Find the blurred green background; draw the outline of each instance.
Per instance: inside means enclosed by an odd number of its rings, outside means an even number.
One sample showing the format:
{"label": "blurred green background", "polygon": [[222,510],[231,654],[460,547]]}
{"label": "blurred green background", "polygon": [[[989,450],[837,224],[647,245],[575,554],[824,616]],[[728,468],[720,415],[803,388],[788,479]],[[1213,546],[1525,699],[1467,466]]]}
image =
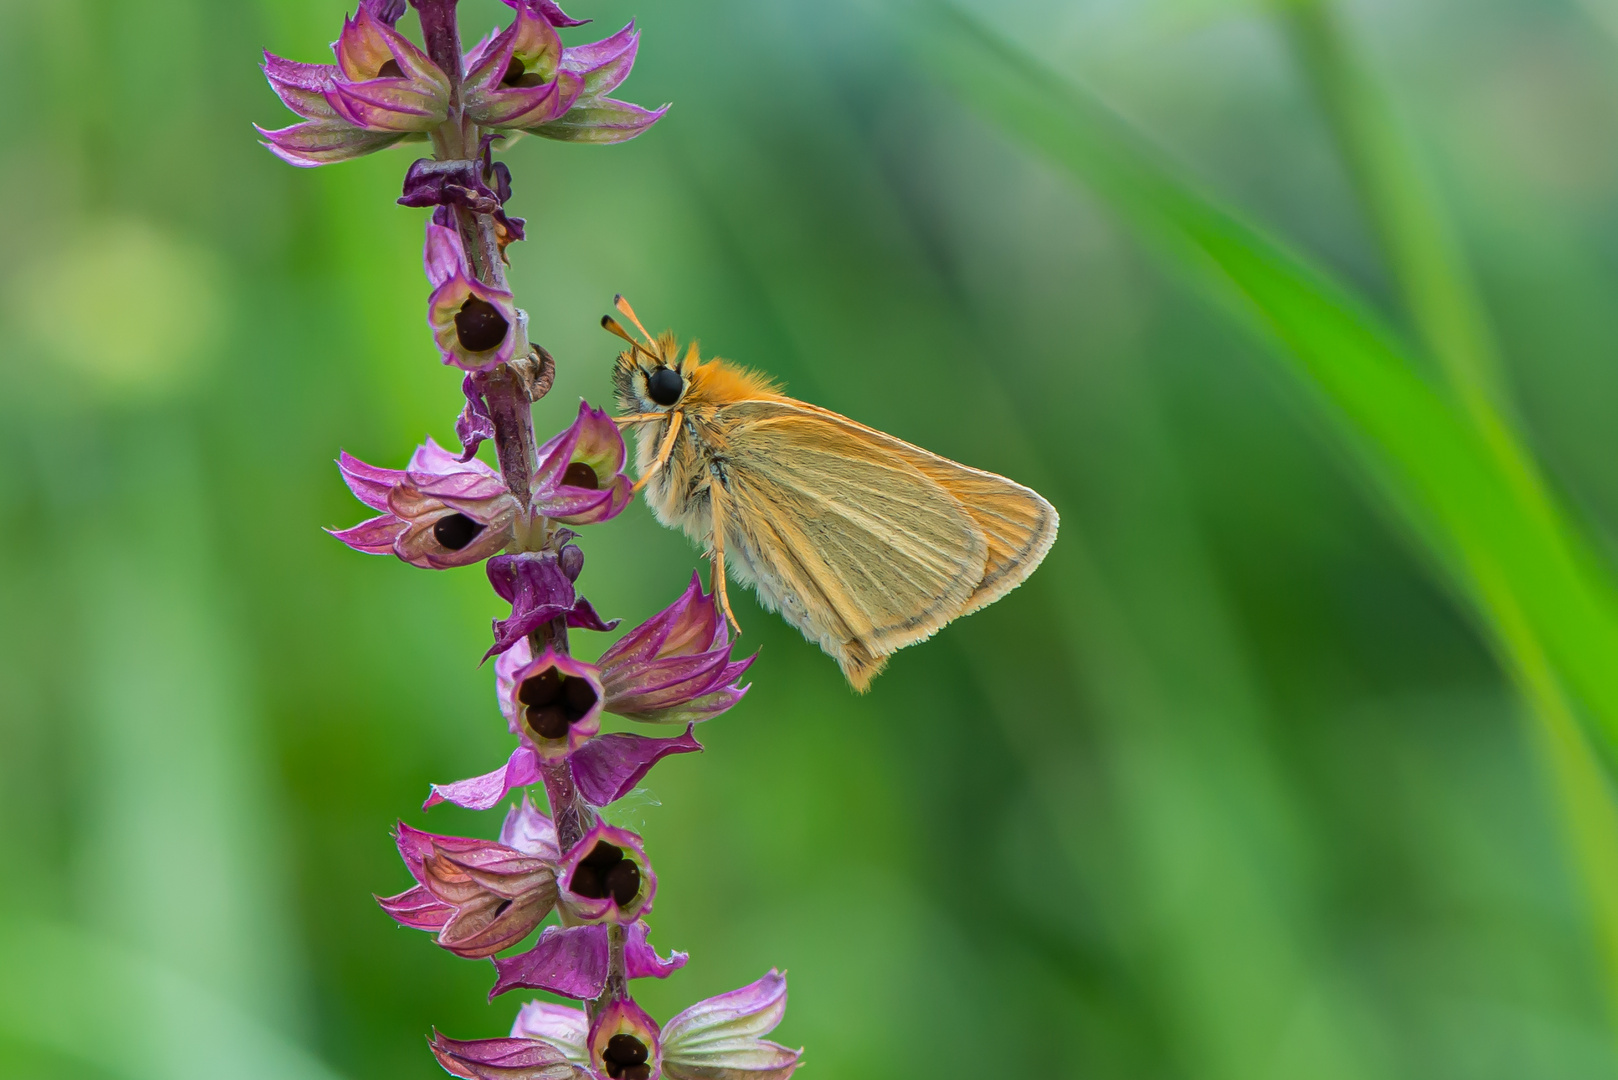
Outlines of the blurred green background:
{"label": "blurred green background", "polygon": [[[866,697],[851,696],[831,662],[743,595],[737,611],[757,660],[747,701],[700,732],[708,752],[661,764],[636,809],[660,876],[653,941],[693,954],[686,970],[636,991],[657,1018],[781,966],[793,990],[781,1040],[803,1046],[814,1078],[1585,1078],[1618,1076],[1611,927],[1610,769],[1542,695],[1526,710],[1506,669],[1534,687],[1532,651],[1472,604],[1448,557],[1324,393],[1195,285],[1207,259],[1035,146],[1074,110],[1025,127],[990,90],[1034,66],[1096,92],[1182,165],[1189,186],[1280,235],[1438,361],[1418,369],[1441,384],[1447,310],[1499,403],[1605,572],[1618,505],[1613,418],[1618,380],[1618,6],[1610,0],[1348,0],[1332,8],[1223,0],[1006,0],[977,6],[988,35],[939,7],[886,0],[574,0],[585,41],[637,17],[646,35],[624,97],[675,109],[639,142],[605,149],[521,140],[506,152],[531,240],[512,249],[513,284],[560,376],[536,414],[542,434],[566,423],[580,394],[606,404],[613,343],[596,322],[621,290],[648,321],[781,378],[792,394],[1040,489],[1064,515],[1060,541],[1027,586],[897,658]],[[412,147],[314,171],[291,170],[258,147],[248,122],[290,123],[256,70],[258,48],[320,61],[344,14],[335,0],[100,2],[0,3],[0,451],[0,828],[0,1076],[63,1078],[394,1078],[438,1076],[422,1037],[503,1034],[524,994],[485,1002],[492,972],[395,927],[370,899],[408,884],[387,834],[396,817],[441,833],[493,836],[500,815],[418,809],[429,785],[490,770],[511,748],[480,656],[500,606],[477,568],[432,574],[348,551],[319,530],[363,517],[331,463],[339,448],[396,467],[425,433],[450,443],[459,394],[424,330],[420,211],[393,206]],[[602,612],[638,622],[679,593],[696,553],[639,507],[586,533],[585,589]],[[467,39],[507,14],[494,0],[463,0]]]}

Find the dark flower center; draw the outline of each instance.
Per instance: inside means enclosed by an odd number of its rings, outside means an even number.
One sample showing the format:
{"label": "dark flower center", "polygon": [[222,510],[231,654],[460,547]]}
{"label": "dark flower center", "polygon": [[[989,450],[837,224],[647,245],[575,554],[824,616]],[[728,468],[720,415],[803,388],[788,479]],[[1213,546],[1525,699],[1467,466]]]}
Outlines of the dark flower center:
{"label": "dark flower center", "polygon": [[434,537],[442,546],[451,551],[458,551],[466,547],[484,530],[485,526],[462,513],[453,513],[437,520],[433,527]]}
{"label": "dark flower center", "polygon": [[454,318],[458,340],[462,347],[471,352],[482,352],[495,348],[504,340],[510,323],[495,306],[475,296],[467,299]]}
{"label": "dark flower center", "polygon": [[404,74],[400,65],[396,59],[389,59],[381,65],[375,78],[403,78]]}
{"label": "dark flower center", "polygon": [[605,841],[598,841],[591,851],[574,870],[569,886],[572,892],[591,899],[605,899],[609,894],[620,907],[627,907],[640,891],[641,875],[637,864],[624,856],[621,849]]}
{"label": "dark flower center", "polygon": [[625,1033],[618,1033],[610,1038],[603,1053],[603,1058],[608,1076],[614,1080],[648,1080],[651,1070],[647,1061],[649,1054],[647,1047],[638,1037]]}
{"label": "dark flower center", "polygon": [[529,726],[543,739],[565,738],[571,725],[584,717],[597,702],[597,693],[587,679],[564,675],[555,668],[550,668],[525,680],[518,688],[518,701],[527,708],[525,714]]}
{"label": "dark flower center", "polygon": [[506,71],[501,80],[502,85],[513,87],[529,88],[544,85],[550,80],[544,79],[539,73],[527,73],[525,65],[519,58],[512,56]]}
{"label": "dark flower center", "polygon": [[599,490],[599,481],[595,470],[589,465],[581,461],[571,462],[566,468],[561,479],[562,484],[592,490]]}

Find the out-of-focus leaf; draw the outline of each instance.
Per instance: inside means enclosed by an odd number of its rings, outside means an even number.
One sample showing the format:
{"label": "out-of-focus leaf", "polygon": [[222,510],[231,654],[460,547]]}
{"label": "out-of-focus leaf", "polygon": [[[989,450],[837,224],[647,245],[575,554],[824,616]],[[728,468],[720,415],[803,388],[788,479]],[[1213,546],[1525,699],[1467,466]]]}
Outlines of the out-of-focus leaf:
{"label": "out-of-focus leaf", "polygon": [[47,1049],[65,1058],[98,1067],[111,1076],[133,1080],[215,1080],[226,1075],[237,1080],[342,1080],[334,1071],[214,991],[142,955],[69,926],[25,918],[5,918],[0,927],[0,1038]]}

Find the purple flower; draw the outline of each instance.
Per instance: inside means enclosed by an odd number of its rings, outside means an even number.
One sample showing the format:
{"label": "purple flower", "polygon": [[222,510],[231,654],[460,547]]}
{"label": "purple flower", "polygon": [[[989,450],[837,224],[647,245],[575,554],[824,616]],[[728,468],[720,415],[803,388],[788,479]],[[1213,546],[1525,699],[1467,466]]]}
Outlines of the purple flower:
{"label": "purple flower", "polygon": [[[559,551],[525,552],[491,558],[485,569],[497,594],[512,604],[511,616],[493,623],[495,642],[483,658],[506,651],[538,628],[557,619],[565,619],[567,627],[609,632],[619,621],[603,622],[588,600],[576,593],[573,582],[582,566],[582,551],[569,543]],[[563,540],[573,534],[561,529]]]}
{"label": "purple flower", "polygon": [[433,288],[428,305],[428,321],[445,364],[451,364],[471,372],[486,371],[512,359],[515,354],[519,317],[511,292],[480,282],[469,266],[459,232],[431,221],[427,222],[424,261],[426,274]]}
{"label": "purple flower", "polygon": [[[603,923],[575,926],[546,928],[536,945],[525,953],[507,958],[494,958],[498,979],[490,993],[490,999],[517,988],[538,989],[581,1000],[598,998],[606,986],[609,958],[609,927]],[[642,920],[627,926],[625,945],[625,976],[630,979],[646,977],[663,978],[684,966],[689,955],[674,951],[665,961],[647,942],[648,928]]]}
{"label": "purple flower", "polygon": [[615,517],[632,501],[633,483],[623,471],[627,456],[625,446],[617,425],[608,414],[582,400],[574,423],[538,448],[538,465],[533,478],[533,511],[569,525],[595,524]]}
{"label": "purple flower", "polygon": [[496,665],[497,689],[501,706],[511,731],[543,759],[554,760],[572,754],[599,732],[604,695],[595,667],[548,649],[538,658],[518,665],[521,653],[515,648],[504,654]]}
{"label": "purple flower", "polygon": [[[532,1054],[535,1061],[566,1062],[599,1080],[788,1080],[803,1053],[762,1038],[776,1028],[785,1012],[786,988],[785,977],[774,969],[753,984],[704,1000],[680,1013],[661,1028],[632,1000],[614,999],[591,1024],[583,1010],[536,1001],[522,1007],[509,1038],[452,1044],[478,1062],[516,1060],[519,1053]],[[460,1072],[455,1075],[478,1077],[543,1075]],[[556,1077],[570,1076],[558,1070]]]}
{"label": "purple flower", "polygon": [[436,932],[439,946],[469,959],[489,956],[521,941],[549,914],[558,900],[554,840],[547,852],[541,844],[539,853],[528,853],[502,843],[464,838],[438,836],[414,829],[400,822],[396,835],[398,849],[418,886],[396,896],[378,899],[383,909],[404,925]]}
{"label": "purple flower", "polygon": [[[473,810],[488,810],[516,788],[539,783],[541,757],[566,758],[581,797],[593,806],[604,806],[628,795],[653,766],[669,756],[703,749],[689,728],[676,738],[652,738],[624,733],[587,737],[584,716],[568,725],[568,739],[542,740],[535,727],[561,731],[545,705],[531,715],[532,706],[518,697],[528,678],[540,678],[527,692],[534,699],[555,694],[563,703],[563,720],[567,717],[564,680],[581,679],[584,686],[570,690],[583,703],[588,688],[599,693],[600,679],[593,665],[558,656],[566,664],[535,663],[525,637],[495,661],[495,686],[506,725],[520,739],[507,762],[494,771],[450,784],[434,784],[422,809],[447,802]],[[599,731],[599,713],[589,721]]]}
{"label": "purple flower", "polygon": [[596,1015],[587,1032],[586,1046],[589,1054],[589,1066],[596,1077],[612,1080],[656,1080],[662,1073],[664,1048],[659,1027],[632,999],[615,999]]}
{"label": "purple flower", "polygon": [[555,872],[562,889],[561,903],[568,916],[576,922],[631,924],[651,908],[656,889],[656,878],[639,837],[630,832],[598,820],[565,855]]}
{"label": "purple flower", "polygon": [[518,500],[511,495],[496,471],[476,460],[463,462],[430,439],[415,452],[405,470],[378,469],[343,452],[338,463],[346,483],[361,502],[384,513],[349,529],[331,531],[333,535],[356,550],[377,554],[393,554],[413,565],[431,570],[466,565],[486,559],[512,542],[519,528],[527,529],[527,519]]}
{"label": "purple flower", "polygon": [[591,143],[620,143],[634,138],[649,128],[668,111],[668,104],[652,110],[607,96],[630,74],[635,59],[639,35],[631,22],[615,35],[598,42],[566,50],[560,66],[562,75],[576,74],[582,81],[581,91],[565,113],[547,123],[524,127],[531,133],[558,140]]}
{"label": "purple flower", "polygon": [[516,6],[516,17],[509,27],[477,46],[465,60],[468,73],[463,90],[466,115],[477,124],[495,128],[521,128],[541,125],[565,115],[584,88],[584,81],[579,73],[562,69],[564,46],[549,20],[529,3]]}
{"label": "purple flower", "polygon": [[606,40],[565,48],[553,27],[580,25],[545,0],[506,0],[517,12],[512,26],[485,39],[466,58],[467,75],[465,95],[468,116],[483,126],[500,129],[516,129],[566,141],[619,142],[635,137],[662,116],[668,107],[652,110],[606,97],[626,79],[633,67],[639,36],[632,22]]}
{"label": "purple flower", "polygon": [[[653,738],[627,733],[597,735],[566,750],[579,792],[591,805],[607,805],[628,793],[657,761],[670,754],[702,750],[688,727],[684,735],[672,738]],[[528,640],[520,639],[496,661],[497,693],[502,711],[512,732],[525,736],[525,745],[540,746],[525,730],[525,723],[530,727],[540,718],[529,718],[530,705],[526,705],[519,696],[526,672],[536,670]],[[575,670],[587,672],[593,686],[603,688],[603,710],[615,711],[612,696],[604,692],[605,672],[592,665],[570,660]],[[530,697],[550,693],[548,683],[530,688]],[[577,730],[577,725],[569,725],[570,734]],[[594,732],[600,731],[597,717]],[[583,689],[575,691],[583,699]]]}
{"label": "purple flower", "polygon": [[600,679],[606,693],[608,712],[647,722],[686,723],[706,720],[727,710],[739,701],[748,688],[735,685],[754,657],[732,662],[726,622],[712,595],[703,593],[700,578],[695,572],[687,589],[669,608],[628,632],[604,653],[599,661]]}
{"label": "purple flower", "polygon": [[263,70],[272,87],[286,106],[306,121],[281,130],[258,129],[268,149],[294,165],[308,167],[359,157],[408,137],[418,137],[446,120],[451,84],[443,72],[420,50],[394,28],[397,5],[366,1],[353,18],[347,19],[334,48],[337,64],[304,64],[265,53]]}
{"label": "purple flower", "polygon": [[501,0],[509,7],[516,9],[525,5],[534,7],[549,21],[552,26],[564,28],[584,25],[590,21],[574,19],[569,16],[552,0]]}
{"label": "purple flower", "polygon": [[450,1075],[477,1080],[587,1080],[590,1074],[567,1060],[560,1051],[546,1043],[535,1040],[513,1038],[462,1041],[450,1039],[435,1031],[429,1046],[440,1064]]}

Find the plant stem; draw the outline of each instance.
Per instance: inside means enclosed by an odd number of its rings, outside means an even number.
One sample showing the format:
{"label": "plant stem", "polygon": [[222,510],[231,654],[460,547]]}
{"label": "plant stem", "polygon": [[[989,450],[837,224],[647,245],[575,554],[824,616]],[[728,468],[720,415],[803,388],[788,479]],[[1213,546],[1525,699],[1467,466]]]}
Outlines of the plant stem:
{"label": "plant stem", "polygon": [[[496,454],[506,487],[525,507],[529,502],[537,452],[529,392],[523,380],[507,365],[501,365],[478,381],[493,422]],[[454,0],[409,0],[418,13],[428,56],[449,76],[452,89],[449,116],[432,139],[438,160],[467,160],[475,157],[481,132],[465,123],[460,106],[463,71]],[[542,762],[541,771],[560,847],[564,854],[579,842],[587,826],[590,812],[578,795],[568,760]],[[506,290],[504,262],[493,217],[460,207],[452,208],[471,268],[480,282]],[[609,932],[609,970],[602,996],[587,1005],[592,1016],[613,997],[628,997],[623,927],[614,925]],[[565,619],[557,619],[533,632],[528,639],[535,657],[548,647],[565,656],[570,650]]]}

